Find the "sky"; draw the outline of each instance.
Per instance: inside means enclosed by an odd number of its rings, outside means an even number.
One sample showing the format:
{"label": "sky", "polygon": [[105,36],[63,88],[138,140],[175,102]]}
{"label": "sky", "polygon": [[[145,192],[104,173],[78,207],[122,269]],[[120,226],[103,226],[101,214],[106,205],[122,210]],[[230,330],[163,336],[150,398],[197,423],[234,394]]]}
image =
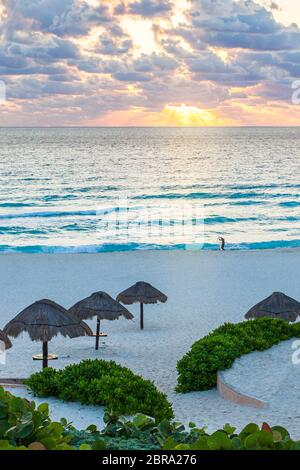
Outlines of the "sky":
{"label": "sky", "polygon": [[300,2],[295,0],[11,0],[0,0],[0,93],[5,87],[6,99],[0,100],[0,126],[253,126],[300,125],[300,105],[293,104],[292,95],[300,86]]}

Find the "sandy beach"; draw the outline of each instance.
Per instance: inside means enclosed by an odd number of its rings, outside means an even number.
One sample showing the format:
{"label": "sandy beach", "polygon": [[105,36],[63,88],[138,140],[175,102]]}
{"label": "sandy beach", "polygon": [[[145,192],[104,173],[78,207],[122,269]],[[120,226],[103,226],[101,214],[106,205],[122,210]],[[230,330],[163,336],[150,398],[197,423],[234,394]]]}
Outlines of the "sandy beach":
{"label": "sandy beach", "polygon": [[[300,262],[300,250],[273,251],[190,252],[130,252],[126,253],[33,255],[6,254],[0,255],[0,287],[1,291],[0,329],[20,311],[35,300],[48,297],[68,308],[77,301],[95,291],[102,290],[114,296],[138,280],[148,281],[168,295],[169,300],[166,304],[145,306],[145,330],[141,333],[139,326],[138,305],[129,308],[135,316],[135,321],[120,320],[112,322],[103,322],[102,329],[109,335],[96,353],[93,339],[87,337],[71,340],[58,337],[50,343],[49,351],[59,355],[59,359],[50,365],[60,368],[87,358],[111,359],[154,381],[158,388],[166,393],[173,405],[176,418],[186,423],[192,421],[213,431],[229,422],[240,429],[246,423],[268,421],[272,426],[276,424],[286,426],[296,439],[300,437],[300,415],[295,412],[295,407],[273,398],[268,409],[260,410],[235,405],[220,398],[216,390],[183,395],[174,393],[176,382],[176,363],[195,341],[225,322],[239,322],[250,307],[274,291],[281,291],[300,300],[299,266]],[[32,355],[41,352],[41,345],[30,341],[28,335],[13,340],[13,348],[8,351],[6,365],[0,365],[0,377],[25,377],[41,368],[41,364],[32,360]],[[263,389],[264,375],[269,388],[271,374],[274,382],[281,382],[277,389],[285,396],[280,374],[284,374],[285,366],[275,368],[273,362],[282,351],[280,346],[273,349],[272,353],[262,353],[261,360],[274,366],[269,368],[264,367],[265,374],[257,372],[260,363],[255,352],[253,361],[250,356],[241,376],[243,381],[251,381],[251,391],[256,390],[255,381],[259,384],[259,390]],[[101,425],[103,412],[100,408],[85,407],[78,404],[64,404],[50,399],[54,419],[64,416],[81,428],[93,423]],[[296,374],[289,374],[289,383],[293,382],[294,390],[300,382]],[[297,392],[289,395],[291,403],[297,399]],[[289,362],[289,344],[285,349],[286,357]],[[237,375],[241,370],[236,366]]]}

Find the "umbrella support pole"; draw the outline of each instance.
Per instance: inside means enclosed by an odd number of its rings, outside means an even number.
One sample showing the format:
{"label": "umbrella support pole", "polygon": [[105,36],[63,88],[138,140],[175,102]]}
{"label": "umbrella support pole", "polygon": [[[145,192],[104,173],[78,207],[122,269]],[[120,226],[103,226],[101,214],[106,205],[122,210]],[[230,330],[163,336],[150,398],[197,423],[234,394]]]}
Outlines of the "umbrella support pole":
{"label": "umbrella support pole", "polygon": [[144,305],[142,302],[140,305],[140,329],[143,330],[144,328]]}
{"label": "umbrella support pole", "polygon": [[96,338],[95,349],[98,350],[99,350],[99,346],[100,332],[100,319],[97,319],[97,325],[96,334]]}
{"label": "umbrella support pole", "polygon": [[48,367],[48,342],[43,342],[43,369]]}

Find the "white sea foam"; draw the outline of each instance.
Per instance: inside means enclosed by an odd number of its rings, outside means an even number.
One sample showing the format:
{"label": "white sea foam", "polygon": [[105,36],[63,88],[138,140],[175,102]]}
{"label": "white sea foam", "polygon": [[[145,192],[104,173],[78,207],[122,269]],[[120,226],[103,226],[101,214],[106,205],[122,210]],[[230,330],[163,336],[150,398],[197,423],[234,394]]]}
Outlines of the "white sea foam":
{"label": "white sea foam", "polygon": [[86,251],[86,247],[99,247],[93,251],[115,248],[142,249],[146,246],[184,249],[186,245],[211,249],[218,248],[217,235],[225,236],[228,249],[255,249],[293,247],[299,246],[300,236],[299,156],[300,130],[296,128],[241,128],[235,129],[0,129],[1,166],[0,185],[0,219],[1,251],[17,250],[27,252],[38,251]]}

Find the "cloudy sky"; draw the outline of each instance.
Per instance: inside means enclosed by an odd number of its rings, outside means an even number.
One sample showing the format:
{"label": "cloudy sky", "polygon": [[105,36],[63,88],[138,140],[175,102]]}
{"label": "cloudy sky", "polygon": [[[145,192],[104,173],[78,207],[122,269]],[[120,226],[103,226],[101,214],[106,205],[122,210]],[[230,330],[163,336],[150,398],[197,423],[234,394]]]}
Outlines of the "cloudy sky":
{"label": "cloudy sky", "polygon": [[0,0],[0,78],[6,87],[6,101],[0,104],[0,126],[56,126],[132,126],[136,125],[155,126],[274,125],[300,125],[300,105],[292,104],[292,84],[300,78],[300,3],[295,0],[39,0]]}

